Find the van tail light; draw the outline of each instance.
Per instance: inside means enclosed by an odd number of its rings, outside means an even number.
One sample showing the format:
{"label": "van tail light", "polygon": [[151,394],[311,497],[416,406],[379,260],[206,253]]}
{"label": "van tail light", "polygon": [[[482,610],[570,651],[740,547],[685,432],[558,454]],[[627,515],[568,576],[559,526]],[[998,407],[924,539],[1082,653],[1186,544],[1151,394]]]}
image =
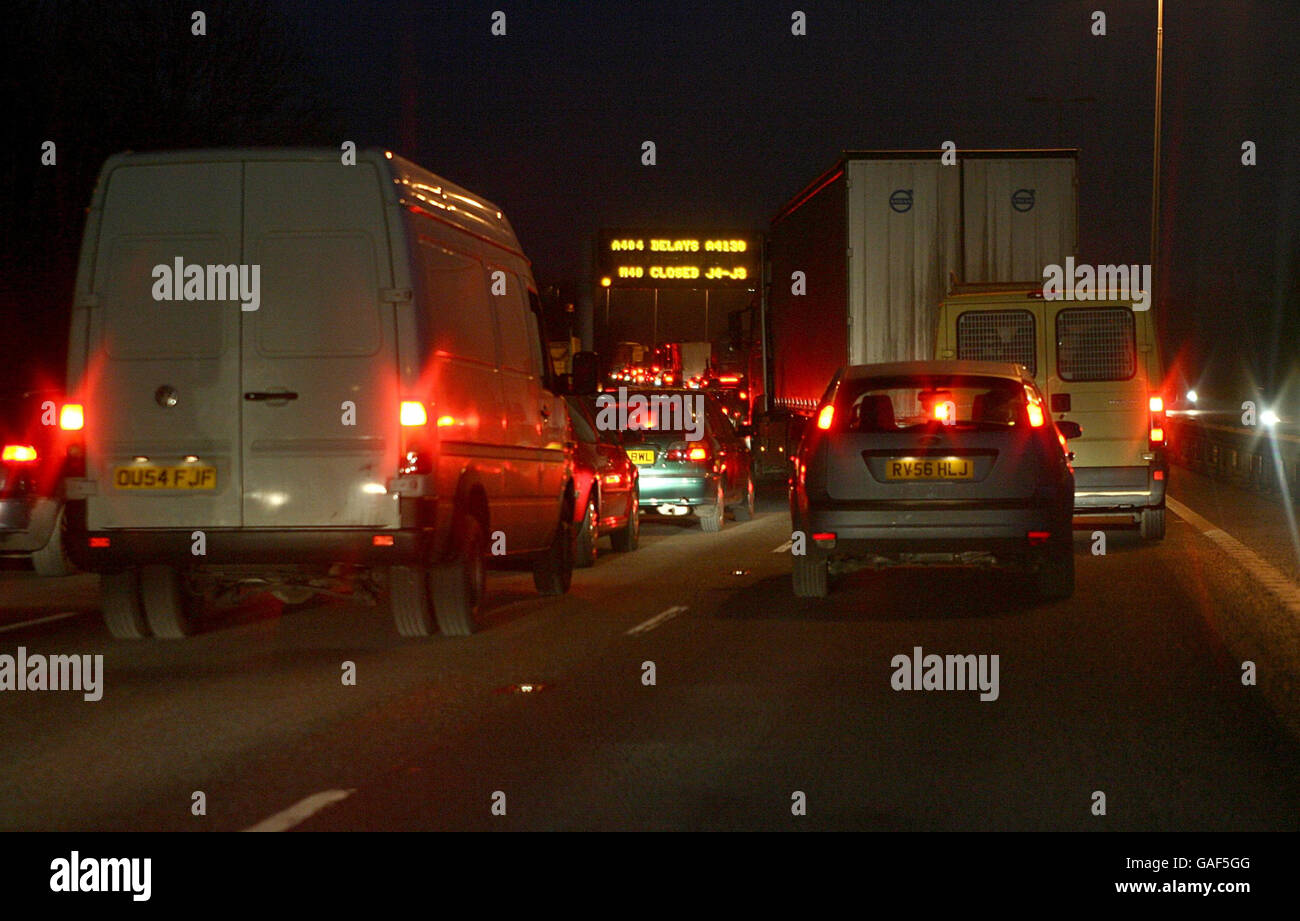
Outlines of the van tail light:
{"label": "van tail light", "polygon": [[402,401],[400,408],[400,422],[403,427],[417,427],[426,425],[428,420],[426,411],[422,402],[416,401]]}
{"label": "van tail light", "polygon": [[423,402],[414,400],[403,400],[400,405],[399,417],[402,428],[402,456],[398,471],[399,475],[427,474],[432,472],[432,457],[423,442],[426,436],[425,427],[428,421],[428,415]]}
{"label": "van tail light", "polygon": [[1149,448],[1154,449],[1158,446],[1164,447],[1166,443],[1164,402],[1161,395],[1150,395],[1148,400],[1149,416]]}
{"label": "van tail light", "polygon": [[1030,426],[1036,428],[1040,428],[1044,426],[1045,422],[1045,416],[1041,405],[1036,402],[1029,402],[1027,405],[1027,412]]}
{"label": "van tail light", "polygon": [[818,413],[816,423],[819,430],[829,430],[833,424],[834,416],[834,406],[830,403],[821,408]]}
{"label": "van tail light", "polygon": [[84,413],[82,404],[69,403],[62,406],[60,413],[60,428],[65,431],[78,431],[84,428]]}
{"label": "van tail light", "polygon": [[21,444],[5,444],[0,455],[0,460],[12,463],[31,463],[38,460],[38,453],[34,446]]}

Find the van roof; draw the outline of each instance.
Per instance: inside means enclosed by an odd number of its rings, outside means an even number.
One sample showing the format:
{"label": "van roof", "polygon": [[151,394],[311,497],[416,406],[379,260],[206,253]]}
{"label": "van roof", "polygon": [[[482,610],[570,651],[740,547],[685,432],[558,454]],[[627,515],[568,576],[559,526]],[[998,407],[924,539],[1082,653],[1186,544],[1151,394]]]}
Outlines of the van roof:
{"label": "van roof", "polygon": [[[357,151],[358,162],[370,162],[392,181],[392,201],[523,256],[520,245],[511,225],[497,205],[391,152],[376,147]],[[204,162],[257,161],[278,161],[291,160],[339,163],[340,151],[334,148],[260,147],[180,150],[136,153],[129,151],[113,155],[105,163],[101,171],[92,202],[92,208],[101,207],[107,178],[113,170],[121,166],[158,165]]]}
{"label": "van roof", "polygon": [[940,375],[965,375],[1004,378],[1018,380],[1029,376],[1027,371],[1022,371],[1021,366],[1010,362],[936,359],[846,366],[843,377],[848,380],[883,377],[897,377]]}
{"label": "van roof", "polygon": [[[943,299],[945,303],[979,304],[984,303],[1003,303],[1032,300],[1043,301],[1041,283],[972,283],[955,285]],[[1129,299],[1101,299],[1090,297],[1079,299],[1062,297],[1051,300],[1064,306],[1131,306],[1144,292],[1137,291]]]}

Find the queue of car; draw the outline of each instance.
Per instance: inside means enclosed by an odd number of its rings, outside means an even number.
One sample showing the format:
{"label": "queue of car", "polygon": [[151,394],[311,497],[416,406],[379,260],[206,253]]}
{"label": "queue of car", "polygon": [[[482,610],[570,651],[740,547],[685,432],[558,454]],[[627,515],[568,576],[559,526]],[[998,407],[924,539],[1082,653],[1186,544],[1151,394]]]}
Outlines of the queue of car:
{"label": "queue of car", "polygon": [[[496,205],[386,151],[367,151],[346,168],[332,150],[245,150],[117,155],[105,163],[88,213],[72,316],[66,394],[37,391],[0,405],[0,554],[29,554],[38,573],[99,572],[105,623],[115,638],[184,638],[206,609],[261,591],[292,605],[345,591],[385,607],[402,636],[466,635],[479,628],[489,565],[525,565],[542,595],[568,592],[573,568],[594,566],[603,538],[619,554],[637,550],[643,516],[692,519],[706,533],[756,514],[748,383],[740,373],[701,384],[633,374],[600,379],[594,354],[575,355],[572,373],[560,376],[549,360],[538,289],[512,227]],[[935,361],[842,367],[830,383],[793,457],[788,486],[792,531],[807,544],[791,553],[794,594],[824,597],[835,573],[862,566],[990,566],[1021,570],[1045,600],[1073,592],[1072,515],[1121,511],[1136,516],[1144,537],[1163,537],[1165,470],[1161,406],[1147,396],[1158,360],[1149,321],[1124,305],[1052,307],[1026,291],[950,296],[941,306]],[[1056,324],[1054,349],[1041,331]],[[1067,438],[1081,445],[1079,469]]]}

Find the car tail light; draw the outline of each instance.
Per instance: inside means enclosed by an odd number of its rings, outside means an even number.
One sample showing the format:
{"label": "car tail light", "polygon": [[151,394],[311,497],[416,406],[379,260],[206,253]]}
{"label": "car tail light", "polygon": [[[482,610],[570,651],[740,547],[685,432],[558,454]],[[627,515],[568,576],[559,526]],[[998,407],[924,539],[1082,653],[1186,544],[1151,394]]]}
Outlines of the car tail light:
{"label": "car tail light", "polygon": [[38,460],[38,453],[33,445],[8,444],[3,447],[0,459],[5,462],[22,463],[30,463]]}
{"label": "car tail light", "polygon": [[665,459],[669,461],[702,463],[711,460],[711,454],[707,446],[699,444],[691,445],[684,443],[676,443],[669,448],[665,455]]}
{"label": "car tail light", "polygon": [[830,403],[821,408],[817,417],[817,427],[821,430],[829,430],[833,424],[834,414],[834,406]]}
{"label": "car tail light", "polygon": [[372,545],[378,547],[390,547],[394,546],[394,535],[373,535],[372,540]]}
{"label": "car tail light", "polygon": [[1041,405],[1036,402],[1029,402],[1027,405],[1027,410],[1030,427],[1041,428],[1045,423],[1045,417]]}
{"label": "car tail light", "polygon": [[1158,469],[1153,472],[1153,476],[1154,480],[1159,481],[1164,481],[1164,470]]}
{"label": "car tail light", "polygon": [[1149,411],[1152,413],[1162,413],[1164,410],[1163,400],[1161,396],[1157,395],[1149,396]]}
{"label": "car tail light", "polygon": [[400,421],[402,426],[409,427],[423,426],[427,424],[427,413],[422,402],[416,401],[402,401],[400,408]]}
{"label": "car tail light", "polygon": [[65,431],[80,431],[84,426],[84,412],[81,404],[68,403],[62,406],[60,413],[60,428]]}
{"label": "car tail light", "polygon": [[89,547],[94,548],[109,548],[111,544],[110,538],[106,537],[91,537],[88,541]]}
{"label": "car tail light", "polygon": [[1050,538],[1050,532],[1046,531],[1029,531],[1027,534],[1028,541],[1031,546],[1035,546],[1045,544]]}

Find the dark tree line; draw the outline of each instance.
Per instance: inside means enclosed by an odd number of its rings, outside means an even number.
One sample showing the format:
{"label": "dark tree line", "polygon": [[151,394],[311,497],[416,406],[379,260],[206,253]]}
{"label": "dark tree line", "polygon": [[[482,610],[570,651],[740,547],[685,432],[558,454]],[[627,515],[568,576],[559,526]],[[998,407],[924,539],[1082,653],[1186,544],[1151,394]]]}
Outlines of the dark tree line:
{"label": "dark tree line", "polygon": [[[338,144],[342,133],[337,115],[313,84],[303,46],[290,21],[278,17],[267,2],[256,0],[18,0],[9,2],[0,16],[0,94],[11,133],[0,167],[0,388],[29,385],[34,376],[60,378],[66,345],[66,325],[84,216],[99,168],[108,156],[119,151],[243,145]],[[42,144],[54,141],[57,165],[42,166]],[[192,13],[204,11],[206,35],[194,35]]]}

